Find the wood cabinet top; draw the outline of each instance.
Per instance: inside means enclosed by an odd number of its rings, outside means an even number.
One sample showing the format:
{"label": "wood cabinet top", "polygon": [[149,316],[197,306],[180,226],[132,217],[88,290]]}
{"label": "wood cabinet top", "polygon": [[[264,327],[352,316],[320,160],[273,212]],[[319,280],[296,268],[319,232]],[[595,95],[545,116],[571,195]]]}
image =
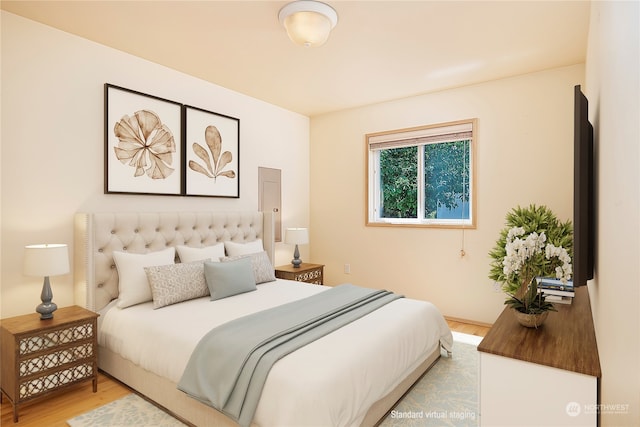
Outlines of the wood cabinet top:
{"label": "wood cabinet top", "polygon": [[587,286],[577,288],[572,304],[555,304],[558,312],[550,312],[543,325],[537,328],[527,328],[520,325],[509,308],[505,309],[482,341],[478,346],[478,351],[484,352],[597,377],[601,377],[601,371],[588,291]]}
{"label": "wood cabinet top", "polygon": [[97,318],[98,314],[78,306],[71,306],[57,309],[53,315],[52,319],[40,320],[40,314],[36,313],[28,314],[4,319],[0,321],[0,326],[4,329],[15,335],[40,330],[47,328],[54,328],[58,326],[77,321],[81,321],[90,318]]}
{"label": "wood cabinet top", "polygon": [[301,266],[297,268],[290,264],[275,267],[275,269],[279,271],[296,273],[297,272],[308,270],[324,267],[324,265],[320,264],[304,263],[304,262],[299,265]]}

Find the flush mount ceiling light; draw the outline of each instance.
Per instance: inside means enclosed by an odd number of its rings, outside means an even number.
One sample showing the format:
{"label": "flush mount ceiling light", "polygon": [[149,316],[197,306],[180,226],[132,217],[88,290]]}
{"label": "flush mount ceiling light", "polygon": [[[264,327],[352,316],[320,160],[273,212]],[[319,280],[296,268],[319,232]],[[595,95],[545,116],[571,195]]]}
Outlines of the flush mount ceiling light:
{"label": "flush mount ceiling light", "polygon": [[279,12],[279,21],[286,29],[288,36],[295,43],[307,47],[315,47],[323,45],[327,40],[331,31],[337,23],[338,19],[336,11],[331,7],[324,3],[312,0],[298,0],[284,6]]}

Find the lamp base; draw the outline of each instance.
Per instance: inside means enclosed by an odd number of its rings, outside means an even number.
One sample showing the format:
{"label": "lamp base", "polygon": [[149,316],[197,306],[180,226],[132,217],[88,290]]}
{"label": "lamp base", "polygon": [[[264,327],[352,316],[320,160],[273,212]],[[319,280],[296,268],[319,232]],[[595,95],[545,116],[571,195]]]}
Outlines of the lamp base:
{"label": "lamp base", "polygon": [[291,262],[294,268],[300,268],[302,261],[300,258],[298,246],[296,243],[294,253],[294,257]]}
{"label": "lamp base", "polygon": [[52,302],[48,303],[43,303],[39,304],[36,308],[36,312],[40,313],[41,314],[40,318],[41,320],[52,319],[53,317],[53,313],[56,309],[57,311],[57,305],[55,303]]}
{"label": "lamp base", "polygon": [[57,309],[57,305],[52,302],[52,291],[50,285],[49,276],[45,276],[42,290],[41,295],[41,301],[43,302],[36,307],[36,312],[41,314],[40,320],[44,320],[53,318],[53,312]]}

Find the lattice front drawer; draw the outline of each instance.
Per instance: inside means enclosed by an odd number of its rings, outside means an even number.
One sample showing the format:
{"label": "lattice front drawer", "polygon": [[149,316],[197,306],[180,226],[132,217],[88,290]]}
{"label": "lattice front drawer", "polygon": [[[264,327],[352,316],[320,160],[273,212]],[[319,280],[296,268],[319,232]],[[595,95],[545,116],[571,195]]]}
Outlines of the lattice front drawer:
{"label": "lattice front drawer", "polygon": [[94,369],[92,363],[86,363],[66,369],[53,372],[53,373],[25,381],[20,383],[20,389],[19,396],[21,400],[32,398],[40,394],[89,378],[93,377]]}
{"label": "lattice front drawer", "polygon": [[297,275],[296,274],[295,280],[298,281],[312,283],[321,283],[322,281],[322,270],[320,269],[316,269],[318,270],[314,270],[306,272],[301,273]]}
{"label": "lattice front drawer", "polygon": [[76,346],[62,349],[58,351],[37,356],[20,361],[19,368],[19,373],[20,377],[24,377],[30,375],[49,369],[57,368],[63,365],[76,362],[76,361],[93,357],[93,345],[91,342]]}
{"label": "lattice front drawer", "polygon": [[87,339],[92,337],[94,332],[92,323],[76,325],[62,329],[49,331],[38,335],[22,338],[19,345],[19,354],[22,356],[52,348],[65,344]]}

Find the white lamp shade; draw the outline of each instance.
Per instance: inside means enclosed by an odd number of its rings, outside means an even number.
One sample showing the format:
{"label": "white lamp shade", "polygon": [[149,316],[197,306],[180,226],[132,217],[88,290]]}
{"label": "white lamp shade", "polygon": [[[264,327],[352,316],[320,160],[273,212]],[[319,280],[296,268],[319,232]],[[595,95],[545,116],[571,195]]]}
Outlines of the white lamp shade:
{"label": "white lamp shade", "polygon": [[69,272],[69,264],[68,249],[66,244],[41,244],[39,245],[30,245],[25,247],[23,263],[23,271],[26,276],[52,276],[65,274]]}
{"label": "white lamp shade", "polygon": [[279,13],[279,19],[281,23],[285,28],[289,37],[294,43],[307,47],[315,47],[323,45],[327,40],[332,29],[337,23],[337,14],[333,8],[323,3],[311,0],[298,0],[284,6]]}
{"label": "white lamp shade", "polygon": [[285,235],[285,244],[306,244],[309,242],[308,229],[306,228],[287,228]]}

